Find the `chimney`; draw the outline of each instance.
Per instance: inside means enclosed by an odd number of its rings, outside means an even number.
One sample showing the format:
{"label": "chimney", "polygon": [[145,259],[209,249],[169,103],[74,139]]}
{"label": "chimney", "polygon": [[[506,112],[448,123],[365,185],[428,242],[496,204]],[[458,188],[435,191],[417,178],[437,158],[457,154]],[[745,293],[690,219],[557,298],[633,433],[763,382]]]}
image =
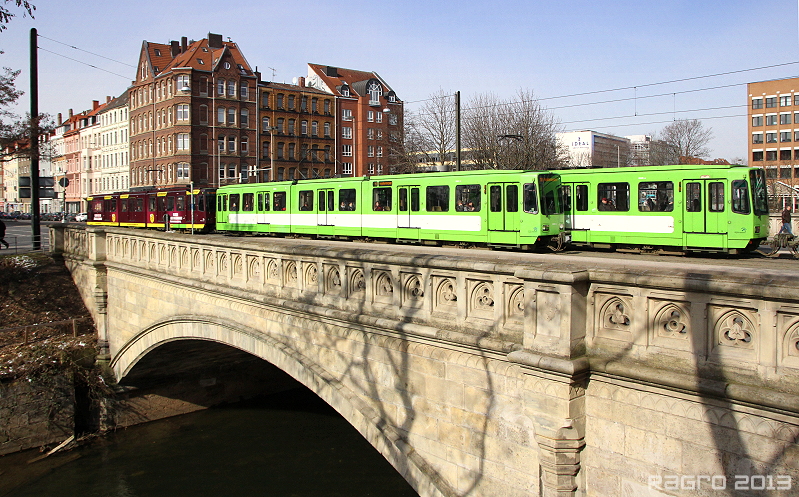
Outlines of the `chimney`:
{"label": "chimney", "polygon": [[111,96],[106,96],[106,104],[110,103],[112,98]]}
{"label": "chimney", "polygon": [[62,118],[62,114],[60,113],[58,113],[57,116],[57,125],[60,126],[61,126],[63,122]]}
{"label": "chimney", "polygon": [[298,86],[303,87],[305,87],[305,77],[299,77],[298,80]]}
{"label": "chimney", "polygon": [[73,116],[73,109],[70,108],[68,114],[69,118],[71,119]]}
{"label": "chimney", "polygon": [[179,42],[177,41],[170,41],[170,49],[171,57],[176,57],[180,52]]}
{"label": "chimney", "polygon": [[93,100],[93,103],[92,110],[96,110],[99,106],[100,105],[98,100]]}
{"label": "chimney", "polygon": [[185,36],[181,38],[181,53],[185,53],[187,50],[187,36],[186,38]]}

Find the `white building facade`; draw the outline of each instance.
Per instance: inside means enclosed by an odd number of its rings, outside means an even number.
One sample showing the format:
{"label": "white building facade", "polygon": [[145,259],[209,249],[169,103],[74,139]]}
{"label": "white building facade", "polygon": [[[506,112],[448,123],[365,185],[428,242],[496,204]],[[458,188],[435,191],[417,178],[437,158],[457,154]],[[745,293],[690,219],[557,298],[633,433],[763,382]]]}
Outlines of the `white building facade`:
{"label": "white building facade", "polygon": [[630,141],[626,138],[587,130],[559,133],[555,136],[568,152],[569,156],[569,167],[575,168],[594,167],[619,167],[628,165],[628,159],[630,155]]}
{"label": "white building facade", "polygon": [[109,193],[128,190],[130,185],[129,138],[129,122],[128,91],[121,96],[109,101],[98,115],[98,133],[100,142],[99,173],[96,186],[96,193]]}

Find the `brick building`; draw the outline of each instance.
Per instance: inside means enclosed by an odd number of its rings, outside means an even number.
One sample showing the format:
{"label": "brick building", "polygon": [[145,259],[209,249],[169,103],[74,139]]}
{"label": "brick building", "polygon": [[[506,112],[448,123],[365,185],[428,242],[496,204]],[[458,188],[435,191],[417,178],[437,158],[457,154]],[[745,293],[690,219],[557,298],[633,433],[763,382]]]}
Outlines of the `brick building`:
{"label": "brick building", "polygon": [[335,97],[327,92],[305,86],[305,78],[298,78],[298,84],[294,85],[271,82],[259,82],[259,109],[261,144],[259,168],[248,175],[252,181],[279,181],[287,179],[330,177],[336,175]]}
{"label": "brick building", "polygon": [[770,196],[777,200],[799,197],[799,121],[799,78],[785,79],[748,83],[748,132],[749,143],[748,148],[750,165],[764,167]]}
{"label": "brick building", "polygon": [[254,170],[257,163],[256,145],[257,141],[256,106],[258,75],[253,71],[236,43],[223,41],[221,35],[209,33],[208,38],[189,42],[185,37],[166,45],[144,41],[140,54],[136,79],[129,90],[130,122],[130,184],[132,188],[163,187],[193,184],[197,187],[217,186],[245,181],[249,170]]}
{"label": "brick building", "polygon": [[400,145],[402,138],[404,106],[394,92],[377,73],[354,70],[314,64],[308,64],[307,86],[318,89],[335,96],[336,108],[335,150],[336,174],[343,176],[357,176],[387,174],[392,172],[392,150]]}

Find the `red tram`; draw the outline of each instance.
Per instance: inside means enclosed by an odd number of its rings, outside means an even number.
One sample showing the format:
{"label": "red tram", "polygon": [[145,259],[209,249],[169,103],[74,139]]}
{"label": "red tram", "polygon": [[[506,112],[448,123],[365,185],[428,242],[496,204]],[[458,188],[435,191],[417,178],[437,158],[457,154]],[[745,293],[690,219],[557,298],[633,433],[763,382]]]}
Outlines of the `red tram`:
{"label": "red tram", "polygon": [[181,230],[207,233],[213,230],[215,218],[215,189],[199,189],[174,188],[170,189],[123,192],[88,197],[88,225],[157,228],[168,230]]}

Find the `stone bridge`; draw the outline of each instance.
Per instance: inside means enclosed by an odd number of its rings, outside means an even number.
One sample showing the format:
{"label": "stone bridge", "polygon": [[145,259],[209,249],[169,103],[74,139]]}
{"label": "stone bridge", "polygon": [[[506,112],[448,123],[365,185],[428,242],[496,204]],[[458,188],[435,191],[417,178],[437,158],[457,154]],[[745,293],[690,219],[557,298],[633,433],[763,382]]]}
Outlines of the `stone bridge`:
{"label": "stone bridge", "polygon": [[[290,375],[330,404],[370,442],[422,496],[583,496],[748,495],[799,495],[799,264],[788,260],[783,271],[759,271],[679,258],[617,260],[567,256],[274,238],[203,236],[112,228],[52,228],[51,250],[63,256],[96,320],[101,348],[121,382],[160,350],[170,348],[199,361],[224,349],[264,361]],[[154,375],[170,364],[155,361],[145,370]]]}

